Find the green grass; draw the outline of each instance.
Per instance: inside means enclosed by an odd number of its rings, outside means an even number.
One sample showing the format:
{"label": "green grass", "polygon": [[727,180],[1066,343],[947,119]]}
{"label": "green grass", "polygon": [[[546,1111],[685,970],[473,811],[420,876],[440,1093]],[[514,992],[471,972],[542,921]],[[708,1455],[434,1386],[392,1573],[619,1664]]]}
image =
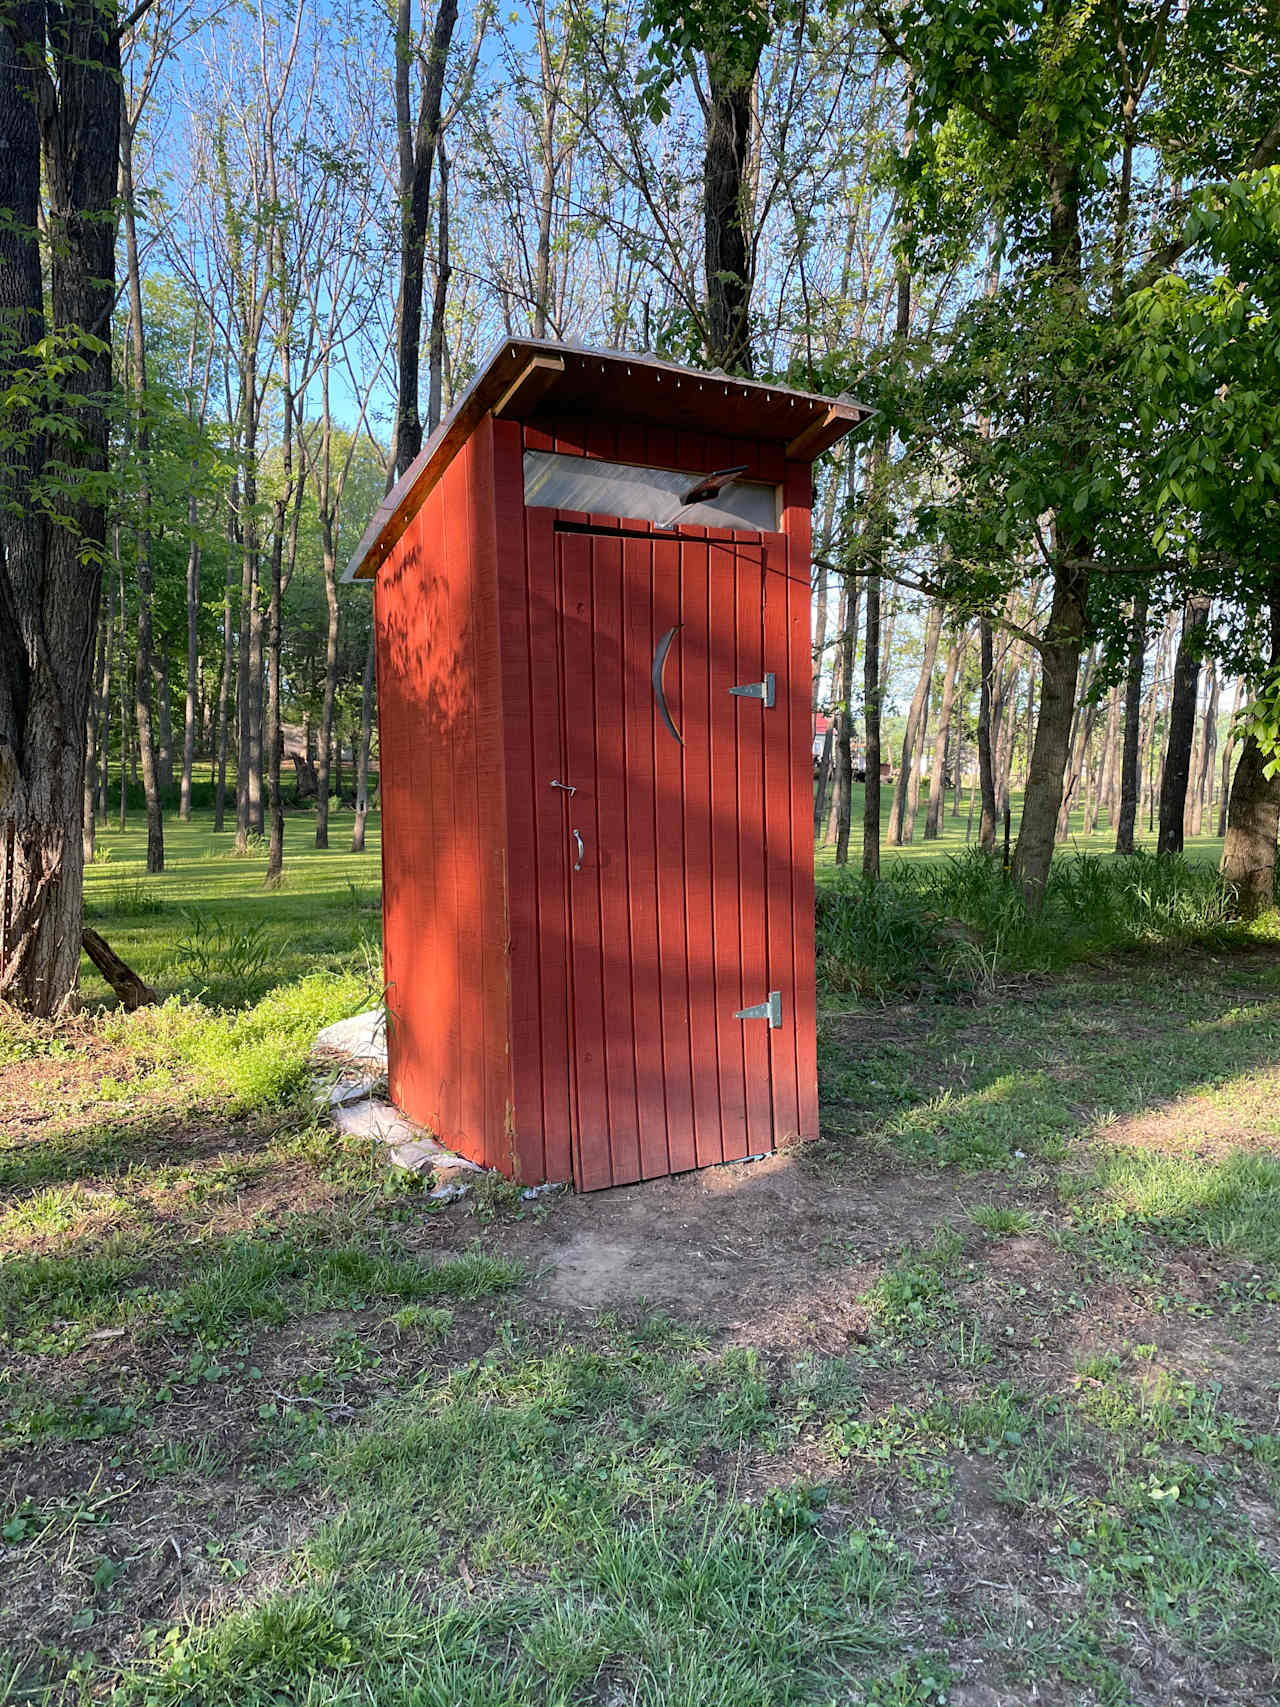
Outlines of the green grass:
{"label": "green grass", "polygon": [[[912,866],[933,863],[949,854],[962,854],[977,836],[976,816],[969,837],[968,794],[964,794],[963,811],[958,817],[952,814],[952,795],[948,795],[939,838],[927,842],[923,836],[925,817],[923,800],[912,842],[894,847],[888,840],[889,809],[892,799],[891,785],[882,787],[882,861],[886,869],[900,863]],[[1077,805],[1069,815],[1070,833],[1062,849],[1107,857],[1114,855],[1115,829],[1103,818],[1091,836],[1083,835],[1084,811]],[[1223,844],[1214,834],[1187,838],[1185,851],[1188,859],[1217,868]],[[852,789],[850,855],[853,865],[860,865],[865,786],[855,783]],[[820,884],[836,876],[834,843],[819,839],[816,855],[818,879]],[[1021,789],[1011,794],[1011,845],[1016,845],[1023,800]],[[1154,854],[1155,834],[1143,818],[1136,828],[1135,845]],[[1205,819],[1216,824],[1216,810]],[[996,838],[1002,846],[1003,829]]]}
{"label": "green grass", "polygon": [[[186,825],[171,813],[165,819],[165,872],[147,875],[145,821],[135,814],[127,830],[98,829],[96,861],[85,872],[86,915],[117,952],[163,995],[208,996],[217,1006],[256,1000],[268,991],[314,974],[358,966],[369,976],[378,976],[380,920],[368,904],[380,889],[380,818],[373,812],[366,822],[366,852],[350,854],[351,813],[331,812],[329,850],[315,850],[313,819],[308,812],[286,814],[284,885],[272,894],[263,889],[267,848],[259,845],[242,857],[234,853],[234,828],[215,835],[209,814],[197,815]],[[82,963],[82,980],[88,997],[108,994],[87,960]]]}
{"label": "green grass", "polygon": [[[132,1017],[102,1005],[62,1028],[0,1018],[0,1703],[130,1707],[444,1707],[834,1707],[943,1707],[983,1686],[1000,1698],[1162,1707],[1172,1676],[1190,1699],[1268,1700],[1280,1676],[1280,1437],[1273,1398],[1280,1381],[1280,961],[1269,933],[1226,926],[1210,864],[1062,860],[1045,922],[1028,921],[998,875],[948,846],[914,849],[877,892],[829,882],[823,890],[822,1140],[779,1169],[731,1169],[700,1182],[530,1205],[501,1183],[452,1208],[433,1203],[318,1119],[305,1058],[316,1027],[378,997],[377,821],[367,855],[311,849],[306,818],[289,820],[284,891],[263,891],[264,852],[236,859],[204,822],[168,826],[169,869],[147,877],[140,820],[87,875],[93,922],[165,997]],[[690,1285],[659,1313],[640,1299],[614,1309],[584,1280],[575,1309],[557,1303],[556,1280],[593,1255],[616,1277],[638,1231],[677,1255]]]}

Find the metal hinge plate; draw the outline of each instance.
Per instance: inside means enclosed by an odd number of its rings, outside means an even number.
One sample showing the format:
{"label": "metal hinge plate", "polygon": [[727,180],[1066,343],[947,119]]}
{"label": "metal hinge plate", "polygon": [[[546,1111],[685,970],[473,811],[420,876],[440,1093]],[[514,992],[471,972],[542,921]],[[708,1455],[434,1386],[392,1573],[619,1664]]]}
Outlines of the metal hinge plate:
{"label": "metal hinge plate", "polygon": [[734,1017],[740,1019],[767,1019],[770,1029],[780,1029],[782,1025],[781,993],[778,989],[770,992],[767,1001],[736,1011]]}
{"label": "metal hinge plate", "polygon": [[729,691],[732,696],[761,699],[766,708],[774,708],[776,695],[776,674],[769,671],[761,682],[732,686]]}

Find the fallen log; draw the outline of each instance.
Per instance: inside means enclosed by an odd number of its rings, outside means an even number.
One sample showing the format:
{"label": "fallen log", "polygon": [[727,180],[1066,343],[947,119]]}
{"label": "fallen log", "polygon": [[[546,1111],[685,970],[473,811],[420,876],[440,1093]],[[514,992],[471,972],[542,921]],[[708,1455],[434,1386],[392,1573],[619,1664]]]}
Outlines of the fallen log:
{"label": "fallen log", "polygon": [[83,949],[115,993],[126,1011],[136,1011],[139,1007],[158,1003],[157,993],[149,986],[122,960],[118,957],[103,938],[94,930],[84,926],[82,933]]}

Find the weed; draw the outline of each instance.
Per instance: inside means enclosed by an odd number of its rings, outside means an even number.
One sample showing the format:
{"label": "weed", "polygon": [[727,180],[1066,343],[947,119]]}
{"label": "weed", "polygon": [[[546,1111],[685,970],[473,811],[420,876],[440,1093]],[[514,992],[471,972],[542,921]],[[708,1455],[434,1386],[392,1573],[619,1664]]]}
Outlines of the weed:
{"label": "weed", "polygon": [[249,1000],[256,993],[260,993],[271,948],[265,924],[259,920],[239,927],[222,920],[197,907],[182,910],[187,929],[177,944],[179,959],[190,980],[206,992],[216,994],[225,1004]]}

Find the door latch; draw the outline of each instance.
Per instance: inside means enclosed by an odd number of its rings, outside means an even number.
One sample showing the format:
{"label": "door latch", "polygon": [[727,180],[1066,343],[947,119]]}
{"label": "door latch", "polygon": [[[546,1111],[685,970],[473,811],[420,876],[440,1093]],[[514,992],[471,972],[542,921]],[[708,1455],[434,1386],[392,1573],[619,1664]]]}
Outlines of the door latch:
{"label": "door latch", "polygon": [[767,1019],[770,1029],[780,1029],[782,1025],[781,993],[778,989],[770,992],[766,1001],[735,1012],[734,1017],[740,1019]]}
{"label": "door latch", "polygon": [[776,676],[774,672],[768,672],[760,682],[732,686],[729,690],[730,694],[737,697],[761,699],[766,708],[774,708],[776,693]]}

